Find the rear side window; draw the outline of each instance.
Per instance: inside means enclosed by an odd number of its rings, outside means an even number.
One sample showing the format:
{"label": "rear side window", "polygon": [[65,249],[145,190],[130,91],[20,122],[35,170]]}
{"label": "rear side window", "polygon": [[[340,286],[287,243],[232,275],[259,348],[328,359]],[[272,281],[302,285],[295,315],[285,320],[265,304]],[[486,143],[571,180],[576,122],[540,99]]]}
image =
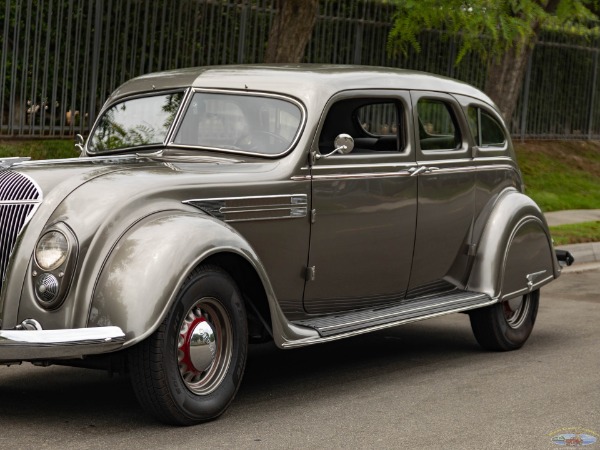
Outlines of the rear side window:
{"label": "rear side window", "polygon": [[479,147],[502,147],[506,142],[506,137],[502,127],[496,119],[485,111],[480,108],[474,107],[469,107],[468,112],[468,121],[476,143]]}
{"label": "rear side window", "polygon": [[419,127],[419,135],[420,145],[422,150],[451,150],[460,148],[461,139],[459,131],[454,115],[450,106],[445,102],[437,100],[423,98],[419,100],[417,104]]}

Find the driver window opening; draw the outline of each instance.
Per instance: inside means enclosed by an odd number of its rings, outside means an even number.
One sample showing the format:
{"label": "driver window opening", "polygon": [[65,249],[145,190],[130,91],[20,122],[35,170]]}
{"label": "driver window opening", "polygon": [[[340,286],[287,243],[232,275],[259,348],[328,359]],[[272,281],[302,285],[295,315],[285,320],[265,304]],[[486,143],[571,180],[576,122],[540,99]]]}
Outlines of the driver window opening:
{"label": "driver window opening", "polygon": [[354,140],[354,148],[350,154],[390,152],[399,152],[405,149],[404,131],[401,120],[403,108],[398,101],[386,99],[366,99],[362,98],[341,100],[332,105],[326,117],[319,139],[319,150],[321,154],[328,154],[333,150],[335,138],[342,133],[349,134]]}

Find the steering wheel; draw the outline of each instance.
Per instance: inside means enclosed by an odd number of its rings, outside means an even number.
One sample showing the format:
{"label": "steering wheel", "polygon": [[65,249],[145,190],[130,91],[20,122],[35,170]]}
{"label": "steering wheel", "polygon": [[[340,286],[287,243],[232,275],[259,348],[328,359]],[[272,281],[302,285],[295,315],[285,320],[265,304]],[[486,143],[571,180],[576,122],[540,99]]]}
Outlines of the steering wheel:
{"label": "steering wheel", "polygon": [[255,130],[248,133],[236,140],[235,146],[247,150],[255,150],[262,149],[267,150],[265,153],[275,153],[268,150],[272,150],[274,146],[283,150],[289,145],[289,141],[283,137],[275,133],[262,130]]}

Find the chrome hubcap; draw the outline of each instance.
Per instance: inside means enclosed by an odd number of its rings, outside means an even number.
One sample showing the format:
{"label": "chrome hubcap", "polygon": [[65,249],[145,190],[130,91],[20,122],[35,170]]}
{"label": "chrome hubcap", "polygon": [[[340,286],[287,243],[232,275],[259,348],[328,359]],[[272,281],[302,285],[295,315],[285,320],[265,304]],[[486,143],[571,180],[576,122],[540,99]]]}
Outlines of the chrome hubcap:
{"label": "chrome hubcap", "polygon": [[519,328],[523,323],[527,317],[530,303],[530,293],[521,297],[514,298],[503,303],[504,310],[504,314],[507,324],[514,329]]}
{"label": "chrome hubcap", "polygon": [[202,395],[208,394],[218,387],[227,372],[231,360],[232,348],[232,327],[229,317],[224,309],[216,299],[206,298],[200,300],[190,309],[182,322],[179,332],[177,347],[178,368],[186,387],[195,394]]}

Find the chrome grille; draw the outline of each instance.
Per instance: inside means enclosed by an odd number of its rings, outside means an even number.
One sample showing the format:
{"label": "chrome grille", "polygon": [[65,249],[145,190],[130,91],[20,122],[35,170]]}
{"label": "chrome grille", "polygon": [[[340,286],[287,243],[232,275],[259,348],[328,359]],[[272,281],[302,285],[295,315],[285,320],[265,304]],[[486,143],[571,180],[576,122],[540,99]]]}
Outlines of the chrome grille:
{"label": "chrome grille", "polygon": [[16,242],[19,234],[33,213],[37,206],[41,201],[41,191],[35,183],[27,176],[11,170],[0,170],[0,291],[4,281],[8,267],[9,259]]}

